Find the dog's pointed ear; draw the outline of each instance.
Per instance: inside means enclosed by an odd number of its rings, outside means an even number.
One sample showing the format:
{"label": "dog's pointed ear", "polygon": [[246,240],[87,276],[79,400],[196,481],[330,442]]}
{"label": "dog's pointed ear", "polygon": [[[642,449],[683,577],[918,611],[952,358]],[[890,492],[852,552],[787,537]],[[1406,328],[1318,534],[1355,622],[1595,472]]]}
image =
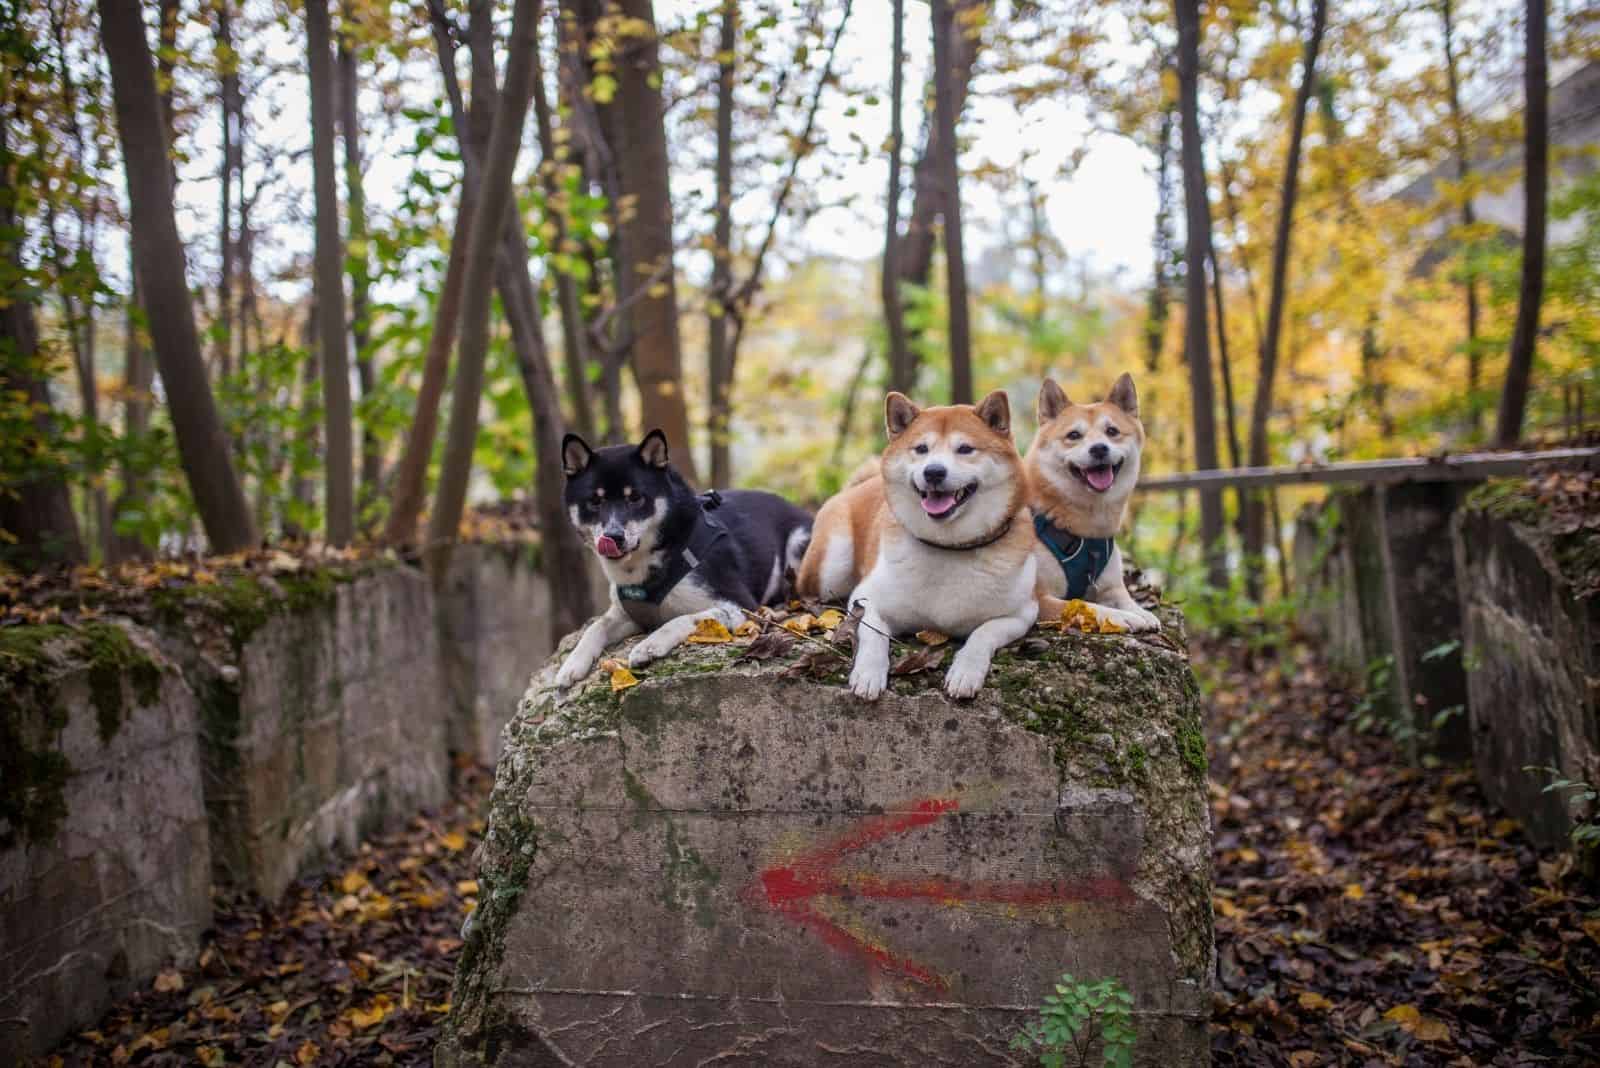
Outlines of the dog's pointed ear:
{"label": "dog's pointed ear", "polygon": [[593,457],[593,450],[578,434],[568,433],[563,438],[561,451],[563,470],[568,478],[576,477],[587,468]]}
{"label": "dog's pointed ear", "polygon": [[651,466],[659,468],[667,468],[669,461],[669,454],[667,440],[663,431],[658,428],[650,431],[638,446],[638,456],[642,461]]}
{"label": "dog's pointed ear", "polygon": [[898,392],[891,391],[886,397],[885,406],[885,417],[887,433],[891,440],[897,437],[907,429],[920,413],[920,409],[904,395]]}
{"label": "dog's pointed ear", "polygon": [[1137,417],[1138,413],[1138,399],[1133,379],[1129,373],[1125,372],[1116,380],[1107,396],[1107,400],[1121,408],[1130,415]]}
{"label": "dog's pointed ear", "polygon": [[985,397],[978,405],[976,411],[980,418],[996,433],[1006,436],[1011,434],[1011,419],[1008,394],[1003,390],[995,390]]}
{"label": "dog's pointed ear", "polygon": [[1036,404],[1037,422],[1043,424],[1055,418],[1071,404],[1062,387],[1052,378],[1046,378],[1041,385]]}

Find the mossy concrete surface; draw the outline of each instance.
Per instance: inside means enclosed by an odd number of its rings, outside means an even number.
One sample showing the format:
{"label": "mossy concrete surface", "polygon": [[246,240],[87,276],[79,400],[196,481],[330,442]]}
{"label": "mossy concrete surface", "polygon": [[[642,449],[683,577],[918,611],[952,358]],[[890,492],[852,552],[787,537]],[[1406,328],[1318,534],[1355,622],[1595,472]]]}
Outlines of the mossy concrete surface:
{"label": "mossy concrete surface", "polygon": [[166,961],[191,959],[211,918],[210,863],[198,738],[199,702],[181,676],[140,629],[107,619],[83,627],[27,626],[0,630],[0,677],[3,681],[4,813],[0,818],[0,1063],[14,1064],[43,1053],[71,1029],[92,1024],[110,1003],[143,985]]}
{"label": "mossy concrete surface", "polygon": [[1204,1065],[1213,962],[1209,823],[1199,694],[1184,653],[1181,618],[1165,608],[1166,638],[1038,634],[1001,654],[980,697],[958,704],[938,691],[942,669],[892,680],[892,690],[873,706],[860,703],[841,686],[843,664],[819,678],[787,675],[809,645],[764,663],[740,659],[741,645],[685,646],[618,694],[599,671],[565,696],[550,688],[559,653],[538,676],[506,733],[482,856],[481,903],[469,926],[446,1035],[437,1065],[1012,1064],[1005,1046],[1061,974],[1117,978],[1134,994],[1138,1065]]}
{"label": "mossy concrete surface", "polygon": [[1544,792],[1552,774],[1538,769],[1554,767],[1566,778],[1600,784],[1600,596],[1580,596],[1574,583],[1589,583],[1573,545],[1550,536],[1542,529],[1540,507],[1520,490],[1520,483],[1495,483],[1473,496],[1455,517],[1454,544],[1464,621],[1473,750],[1479,778],[1488,796],[1521,821],[1534,839],[1548,846],[1564,846],[1574,816],[1562,792]]}

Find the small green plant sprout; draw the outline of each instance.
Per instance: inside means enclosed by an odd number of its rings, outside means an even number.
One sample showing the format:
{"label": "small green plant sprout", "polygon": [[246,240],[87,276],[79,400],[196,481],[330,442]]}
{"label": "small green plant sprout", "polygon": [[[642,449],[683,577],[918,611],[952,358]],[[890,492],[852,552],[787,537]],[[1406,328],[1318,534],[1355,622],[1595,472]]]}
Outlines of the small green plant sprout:
{"label": "small green plant sprout", "polygon": [[1103,1068],[1131,1068],[1135,1036],[1132,1019],[1132,996],[1117,979],[1105,979],[1091,983],[1078,980],[1065,972],[1056,983],[1052,994],[1045,996],[1037,1022],[1026,1024],[1011,1042],[1012,1049],[1033,1053],[1044,1068],[1091,1068],[1090,1055],[1098,1044]]}
{"label": "small green plant sprout", "polygon": [[1560,792],[1565,794],[1573,824],[1569,837],[1575,849],[1582,851],[1600,847],[1600,810],[1595,805],[1600,799],[1600,789],[1586,781],[1568,778],[1558,767],[1529,765],[1522,768],[1525,772],[1550,776],[1550,780],[1543,789],[1544,793]]}
{"label": "small green plant sprout", "polygon": [[1461,649],[1462,644],[1460,639],[1454,639],[1435,646],[1424,652],[1421,657],[1422,661],[1429,662],[1445,659]]}

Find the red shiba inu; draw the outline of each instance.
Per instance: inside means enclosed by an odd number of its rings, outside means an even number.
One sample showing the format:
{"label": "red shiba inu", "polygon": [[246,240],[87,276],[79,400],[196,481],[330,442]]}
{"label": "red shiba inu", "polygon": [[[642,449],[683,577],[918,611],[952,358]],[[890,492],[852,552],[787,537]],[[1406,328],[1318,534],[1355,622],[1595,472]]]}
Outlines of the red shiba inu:
{"label": "red shiba inu", "polygon": [[984,684],[994,651],[1023,636],[1035,621],[1035,534],[1026,505],[1026,479],[1011,434],[1009,405],[1004,391],[994,391],[979,404],[919,409],[899,392],[886,397],[887,446],[875,473],[861,477],[822,506],[797,578],[798,593],[828,600],[848,598],[852,608],[863,608],[850,684],[852,691],[867,701],[879,697],[888,683],[890,636],[928,629],[966,638],[945,677],[945,692],[958,699],[974,696]]}
{"label": "red shiba inu", "polygon": [[1085,405],[1073,404],[1055,380],[1045,379],[1037,400],[1038,431],[1024,462],[1037,542],[1035,550],[1040,619],[1058,620],[1065,600],[1080,599],[1093,602],[1097,615],[1135,632],[1160,629],[1158,618],[1135,602],[1125,586],[1121,555],[1113,539],[1123,523],[1128,501],[1137,482],[1145,433],[1138,416],[1137,394],[1130,374],[1121,374],[1104,401]]}

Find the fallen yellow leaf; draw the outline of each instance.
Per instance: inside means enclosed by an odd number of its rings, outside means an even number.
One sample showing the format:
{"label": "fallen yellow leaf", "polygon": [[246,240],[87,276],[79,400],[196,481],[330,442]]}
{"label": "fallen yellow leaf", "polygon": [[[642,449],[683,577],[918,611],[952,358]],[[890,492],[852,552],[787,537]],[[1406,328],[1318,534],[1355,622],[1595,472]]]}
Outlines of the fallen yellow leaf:
{"label": "fallen yellow leaf", "polygon": [[601,661],[599,665],[600,669],[609,674],[620,669],[626,669],[627,665],[625,661],[615,658],[608,658]]}
{"label": "fallen yellow leaf", "polygon": [[457,892],[463,896],[469,896],[479,894],[479,885],[477,880],[461,880],[456,885]]}
{"label": "fallen yellow leaf", "polygon": [[829,608],[815,618],[815,625],[821,630],[832,630],[845,620],[845,615],[837,609]]}
{"label": "fallen yellow leaf", "polygon": [[702,619],[697,622],[694,632],[684,640],[690,644],[718,644],[727,643],[733,641],[733,635],[721,621],[714,619]]}
{"label": "fallen yellow leaf", "polygon": [[923,630],[917,632],[915,636],[920,642],[930,647],[936,647],[944,645],[950,640],[949,636],[934,630]]}
{"label": "fallen yellow leaf", "polygon": [[761,629],[759,625],[752,620],[746,619],[734,628],[733,634],[737,637],[744,638],[753,637],[759,634]]}
{"label": "fallen yellow leaf", "polygon": [[320,1047],[314,1042],[308,1039],[297,1048],[294,1056],[296,1064],[303,1066],[308,1066],[314,1063],[320,1054]]}
{"label": "fallen yellow leaf", "polygon": [[613,670],[610,674],[612,692],[618,692],[638,685],[640,681],[627,667],[623,666]]}
{"label": "fallen yellow leaf", "polygon": [[1393,1007],[1384,1013],[1384,1018],[1397,1023],[1409,1031],[1421,1018],[1421,1013],[1414,1005],[1404,1004]]}
{"label": "fallen yellow leaf", "polygon": [[353,869],[344,874],[338,887],[343,894],[354,894],[367,885],[368,881],[365,875],[357,870]]}
{"label": "fallen yellow leaf", "polygon": [[1448,1025],[1443,1021],[1436,1018],[1423,1017],[1411,1031],[1420,1040],[1428,1042],[1448,1042],[1451,1036]]}
{"label": "fallen yellow leaf", "polygon": [[466,837],[460,831],[450,831],[440,837],[440,842],[449,852],[461,852],[466,846]]}
{"label": "fallen yellow leaf", "polygon": [[1364,899],[1365,895],[1365,891],[1361,884],[1357,883],[1350,883],[1345,886],[1343,892],[1343,896],[1348,899],[1360,901]]}
{"label": "fallen yellow leaf", "polygon": [[159,993],[167,993],[181,991],[184,987],[184,979],[178,971],[169,969],[158,974],[153,982],[153,989]]}
{"label": "fallen yellow leaf", "polygon": [[201,1046],[196,1049],[195,1054],[198,1061],[207,1068],[215,1068],[226,1063],[226,1055],[220,1048],[209,1046]]}
{"label": "fallen yellow leaf", "polygon": [[1299,1005],[1307,1010],[1328,1011],[1334,1007],[1330,1000],[1319,994],[1307,991],[1300,994],[1298,998]]}
{"label": "fallen yellow leaf", "polygon": [[358,1030],[367,1030],[380,1024],[393,1012],[394,1006],[392,999],[387,994],[379,994],[365,1007],[347,1009],[341,1017]]}

